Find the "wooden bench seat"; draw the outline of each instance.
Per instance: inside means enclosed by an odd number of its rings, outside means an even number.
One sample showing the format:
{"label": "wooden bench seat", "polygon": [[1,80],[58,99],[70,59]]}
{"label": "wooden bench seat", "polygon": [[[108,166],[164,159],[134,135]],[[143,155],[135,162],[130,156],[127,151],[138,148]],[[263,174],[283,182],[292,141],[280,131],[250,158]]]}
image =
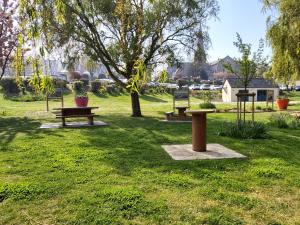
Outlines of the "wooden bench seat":
{"label": "wooden bench seat", "polygon": [[171,112],[165,112],[166,118],[167,120],[171,119],[169,118],[174,116],[174,112],[173,111]]}
{"label": "wooden bench seat", "polygon": [[72,108],[62,108],[54,109],[53,113],[56,115],[56,118],[62,119],[62,125],[65,126],[66,126],[65,118],[75,118],[84,117],[88,118],[89,124],[89,125],[93,125],[94,123],[94,118],[95,114],[91,112],[92,109],[99,108],[97,107],[76,107]]}
{"label": "wooden bench seat", "polygon": [[172,112],[165,112],[166,115],[173,115],[174,114],[173,110]]}
{"label": "wooden bench seat", "polygon": [[92,117],[96,114],[93,113],[92,114],[84,115],[69,115],[63,116],[60,114],[61,115],[56,115],[56,118],[69,118],[84,117]]}

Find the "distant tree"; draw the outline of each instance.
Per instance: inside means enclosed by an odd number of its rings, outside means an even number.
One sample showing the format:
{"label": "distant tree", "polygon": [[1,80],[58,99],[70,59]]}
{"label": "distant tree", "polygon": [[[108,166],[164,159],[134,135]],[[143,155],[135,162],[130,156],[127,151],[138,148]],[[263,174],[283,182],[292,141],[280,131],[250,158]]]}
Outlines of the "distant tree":
{"label": "distant tree", "polygon": [[13,58],[13,54],[17,44],[17,38],[18,32],[16,27],[14,23],[14,16],[16,12],[17,6],[16,1],[14,0],[4,0],[0,1],[0,79],[3,77]]}
{"label": "distant tree", "polygon": [[297,0],[284,0],[280,1],[276,0],[264,0],[266,10],[267,9],[275,9],[279,12],[279,16],[273,21],[270,17],[268,20],[268,25],[267,38],[271,45],[273,52],[271,69],[267,75],[274,77],[277,81],[288,85],[294,82],[295,80],[300,78],[300,21],[299,17],[300,13],[300,2]]}
{"label": "distant tree", "polygon": [[[260,40],[258,51],[252,54],[251,49],[251,44],[244,43],[240,35],[237,32],[237,41],[233,43],[238,49],[242,56],[236,60],[237,65],[237,69],[234,69],[231,64],[224,64],[224,68],[230,73],[234,74],[238,79],[238,81],[244,88],[245,93],[247,93],[247,89],[252,79],[256,77],[262,77],[263,69],[266,64],[266,58],[263,57],[263,52],[264,44],[263,40]],[[244,96],[240,99],[243,101],[243,119],[245,123],[246,117],[246,102],[248,98]],[[241,123],[241,117],[238,121],[239,126]]]}
{"label": "distant tree", "polygon": [[238,49],[241,54],[240,58],[236,59],[237,67],[238,68],[232,68],[234,67],[230,64],[225,64],[223,65],[227,72],[234,74],[239,80],[240,83],[244,88],[246,91],[252,79],[259,76],[262,76],[264,66],[266,65],[266,58],[263,57],[263,51],[264,45],[263,40],[260,40],[259,47],[257,51],[252,54],[251,49],[251,44],[247,43],[244,43],[240,35],[237,32],[237,41],[233,43]]}
{"label": "distant tree", "polygon": [[[30,23],[32,31],[45,45],[50,50],[56,47],[68,46],[78,49],[95,61],[100,62],[104,65],[110,77],[116,81],[116,83],[128,90],[131,94],[132,106],[132,115],[137,117],[142,115],[140,106],[138,89],[139,83],[135,77],[141,75],[135,68],[145,67],[148,68],[153,66],[162,58],[168,58],[170,55],[175,56],[175,52],[180,45],[190,50],[195,48],[197,40],[196,35],[201,25],[205,24],[207,19],[212,16],[216,16],[218,9],[217,0],[211,0],[100,0],[57,0],[37,1],[19,0],[22,7],[22,14],[25,15]],[[124,83],[122,78],[126,78],[129,81],[133,82],[132,84]]]}

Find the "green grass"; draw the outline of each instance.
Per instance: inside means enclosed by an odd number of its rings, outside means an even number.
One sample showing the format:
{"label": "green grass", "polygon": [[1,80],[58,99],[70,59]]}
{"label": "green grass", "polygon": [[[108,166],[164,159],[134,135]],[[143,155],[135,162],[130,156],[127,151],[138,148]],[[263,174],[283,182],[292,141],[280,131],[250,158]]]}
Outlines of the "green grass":
{"label": "green grass", "polygon": [[[131,118],[130,99],[128,95],[101,97],[90,95],[90,105],[99,106],[99,110],[95,111],[99,119],[110,124],[106,127],[95,128],[38,130],[41,123],[56,121],[53,115],[45,112],[45,102],[16,102],[0,99],[0,224],[215,224],[300,224],[300,130],[292,130],[269,128],[269,138],[260,140],[242,140],[216,136],[216,129],[225,121],[234,121],[235,113],[212,114],[208,115],[208,142],[222,144],[247,156],[247,160],[187,161],[173,161],[161,148],[162,144],[184,144],[191,143],[191,123],[175,124],[159,122],[164,116],[164,112],[172,110],[172,101],[170,95],[152,96],[143,96],[141,102],[144,118]],[[257,121],[266,122],[271,113],[260,113],[256,115]],[[65,106],[73,106],[73,98],[71,94],[65,98]],[[192,98],[192,108],[198,108],[201,100]],[[51,102],[51,108],[59,106],[59,102]],[[216,106],[229,107],[223,103]]]}

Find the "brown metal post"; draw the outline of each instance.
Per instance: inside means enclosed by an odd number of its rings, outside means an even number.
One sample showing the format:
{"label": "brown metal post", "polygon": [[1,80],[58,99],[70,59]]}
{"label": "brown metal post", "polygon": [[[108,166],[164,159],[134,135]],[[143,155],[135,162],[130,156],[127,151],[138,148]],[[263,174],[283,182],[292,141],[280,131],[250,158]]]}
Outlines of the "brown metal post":
{"label": "brown metal post", "polygon": [[48,97],[48,93],[46,96],[46,105],[47,113],[49,110],[49,106]]}
{"label": "brown metal post", "polygon": [[239,98],[237,95],[237,123],[239,123]]}
{"label": "brown metal post", "polygon": [[254,124],[254,111],[255,113],[254,104],[254,99],[255,95],[253,92],[252,99],[252,121]]}
{"label": "brown metal post", "polygon": [[202,152],[206,151],[206,113],[202,113],[200,114],[193,114],[192,119],[192,138],[193,150],[198,152]]}

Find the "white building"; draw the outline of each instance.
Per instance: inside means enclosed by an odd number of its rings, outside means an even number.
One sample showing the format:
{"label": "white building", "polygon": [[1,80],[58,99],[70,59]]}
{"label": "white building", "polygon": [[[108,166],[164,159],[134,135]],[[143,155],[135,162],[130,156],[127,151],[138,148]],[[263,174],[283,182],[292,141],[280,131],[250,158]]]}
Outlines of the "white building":
{"label": "white building", "polygon": [[[266,80],[263,78],[253,78],[248,86],[247,91],[249,93],[254,93],[256,94],[255,99],[255,101],[267,101],[268,96],[274,96],[273,97],[273,101],[274,99],[275,101],[279,94],[279,87],[271,81],[270,80]],[[225,82],[223,86],[222,93],[222,98],[223,102],[237,102],[237,98],[236,94],[244,92],[244,88],[239,78],[230,78],[225,81]],[[269,98],[271,101],[270,97]]]}

